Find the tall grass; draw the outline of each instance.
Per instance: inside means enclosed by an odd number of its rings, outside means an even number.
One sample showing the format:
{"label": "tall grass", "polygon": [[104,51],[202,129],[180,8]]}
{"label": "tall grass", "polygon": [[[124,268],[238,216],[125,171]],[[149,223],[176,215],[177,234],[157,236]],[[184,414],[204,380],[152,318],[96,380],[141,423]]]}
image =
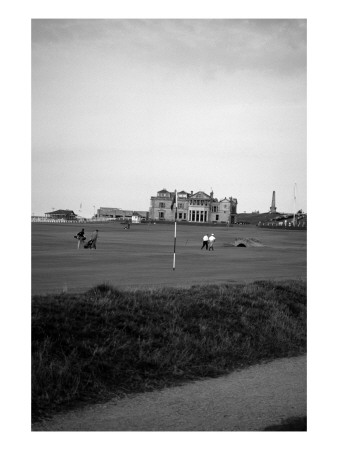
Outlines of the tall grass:
{"label": "tall grass", "polygon": [[84,294],[66,294],[42,296],[34,296],[32,300],[32,415],[35,420],[47,413],[82,401],[97,400],[125,393],[144,391],[202,377],[213,377],[256,362],[301,353],[306,350],[306,284],[300,281],[282,282],[257,282],[246,285],[194,286],[188,289],[167,288],[152,290],[122,291],[108,285],[100,285]]}

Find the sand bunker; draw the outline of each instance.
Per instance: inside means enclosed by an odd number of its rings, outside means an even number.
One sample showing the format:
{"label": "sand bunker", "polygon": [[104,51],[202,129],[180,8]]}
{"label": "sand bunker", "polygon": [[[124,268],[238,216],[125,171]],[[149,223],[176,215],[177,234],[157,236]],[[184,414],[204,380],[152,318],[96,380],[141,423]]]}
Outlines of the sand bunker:
{"label": "sand bunker", "polygon": [[264,247],[264,246],[259,240],[252,238],[236,238],[234,243],[232,245],[236,247]]}

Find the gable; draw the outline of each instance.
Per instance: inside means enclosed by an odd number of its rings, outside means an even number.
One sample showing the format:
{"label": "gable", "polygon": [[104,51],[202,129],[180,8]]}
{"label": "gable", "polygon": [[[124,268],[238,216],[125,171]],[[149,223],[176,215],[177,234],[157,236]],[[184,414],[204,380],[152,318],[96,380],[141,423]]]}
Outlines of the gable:
{"label": "gable", "polygon": [[220,200],[219,204],[220,203],[230,203],[230,200],[225,197],[224,199]]}
{"label": "gable", "polygon": [[202,191],[200,191],[190,196],[190,199],[206,200],[210,200],[212,198],[209,195]]}

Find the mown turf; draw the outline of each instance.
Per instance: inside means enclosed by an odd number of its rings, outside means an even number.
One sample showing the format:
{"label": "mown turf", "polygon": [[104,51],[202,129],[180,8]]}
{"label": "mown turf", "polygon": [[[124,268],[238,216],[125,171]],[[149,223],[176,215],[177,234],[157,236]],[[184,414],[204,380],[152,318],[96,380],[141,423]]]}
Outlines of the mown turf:
{"label": "mown turf", "polygon": [[[255,226],[247,226],[230,228],[188,224],[177,226],[176,259],[176,270],[173,270],[173,246],[174,224],[142,225],[134,225],[127,231],[118,223],[97,225],[93,224],[85,224],[85,231],[88,237],[95,228],[99,227],[99,236],[96,250],[77,249],[77,242],[73,237],[79,230],[78,224],[46,224],[32,223],[32,291],[34,295],[63,292],[74,293],[82,293],[99,284],[106,283],[122,288],[177,287],[188,287],[198,284],[245,283],[260,280],[273,280],[306,279],[306,232],[261,229]],[[215,252],[201,251],[202,235],[212,232],[216,235]],[[264,247],[248,248],[239,248],[232,245],[237,238],[253,238],[260,241]]]}
{"label": "mown turf", "polygon": [[202,377],[214,377],[259,361],[300,354],[306,351],[306,283],[301,281],[279,282],[267,282],[259,281],[251,284],[195,286],[186,289],[170,288],[147,290],[123,291],[108,285],[100,285],[83,294],[66,294],[42,296],[34,296],[32,300],[32,415],[35,420],[53,411],[75,405],[81,401],[98,400],[127,393],[144,391]]}

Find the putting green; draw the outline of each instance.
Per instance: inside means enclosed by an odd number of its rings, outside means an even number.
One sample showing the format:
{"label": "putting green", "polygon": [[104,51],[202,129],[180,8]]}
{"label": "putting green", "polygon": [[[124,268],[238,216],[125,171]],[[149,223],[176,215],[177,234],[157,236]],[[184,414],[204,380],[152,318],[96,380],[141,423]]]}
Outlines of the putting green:
{"label": "putting green", "polygon": [[[261,279],[306,279],[306,231],[276,230],[263,229],[253,226],[227,228],[202,225],[177,225],[176,260],[176,269],[173,270],[174,224],[136,224],[131,226],[130,230],[124,230],[120,223],[92,224],[83,224],[88,241],[93,230],[99,228],[99,237],[97,243],[97,250],[81,249],[77,251],[77,240],[73,237],[82,228],[82,224],[70,224],[32,223],[32,294],[40,294],[66,291],[71,292],[80,292],[104,282],[120,287],[128,288],[170,286],[186,286],[209,283],[222,283],[245,282]],[[265,247],[247,248],[230,246],[237,238],[251,238],[259,240]],[[201,250],[202,237],[206,233],[214,233],[216,237],[213,251]]]}

